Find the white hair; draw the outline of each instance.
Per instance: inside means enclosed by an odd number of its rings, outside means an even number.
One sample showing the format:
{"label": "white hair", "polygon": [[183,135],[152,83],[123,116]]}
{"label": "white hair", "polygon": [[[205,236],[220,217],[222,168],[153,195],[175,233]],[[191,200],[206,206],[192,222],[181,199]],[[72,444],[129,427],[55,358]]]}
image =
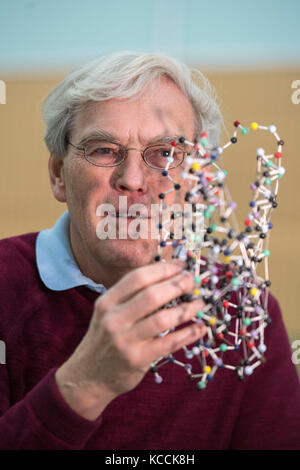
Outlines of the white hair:
{"label": "white hair", "polygon": [[175,59],[163,54],[122,51],[98,58],[86,64],[69,75],[52,90],[46,98],[43,107],[43,118],[46,125],[46,131],[44,139],[49,151],[60,158],[64,157],[67,152],[67,139],[72,130],[76,113],[92,102],[104,101],[115,98],[130,98],[139,95],[155,78],[166,77],[175,83],[182,92],[186,95],[193,107],[195,115],[197,133],[204,131],[208,133],[208,140],[210,149],[218,146],[219,142],[222,117],[220,110],[216,102],[216,94],[208,80],[199,70],[191,70],[184,64]]}

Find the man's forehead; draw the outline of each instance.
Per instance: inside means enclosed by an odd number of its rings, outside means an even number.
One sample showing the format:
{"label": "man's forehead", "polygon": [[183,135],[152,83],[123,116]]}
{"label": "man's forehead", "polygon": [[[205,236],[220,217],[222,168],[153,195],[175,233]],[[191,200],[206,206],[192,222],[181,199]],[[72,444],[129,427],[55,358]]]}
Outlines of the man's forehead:
{"label": "man's forehead", "polygon": [[[89,102],[78,110],[74,123],[74,130],[80,139],[84,138],[89,134],[99,130],[104,131],[116,137],[120,137],[120,134],[139,133],[141,140],[145,140],[153,139],[160,136],[166,137],[174,135],[190,134],[194,132],[195,116],[193,107],[185,95],[175,85],[165,81],[160,87],[146,89],[143,94],[132,98],[115,98],[100,102]],[[189,135],[189,139],[193,136]]]}
{"label": "man's forehead", "polygon": [[136,140],[145,145],[158,142],[170,142],[178,140],[181,136],[191,139],[195,139],[195,120],[191,120],[191,125],[187,125],[187,121],[185,120],[174,122],[161,121],[161,125],[155,125],[154,121],[150,122],[137,125],[124,120],[124,125],[117,124],[113,121],[103,119],[99,122],[96,118],[91,120],[91,115],[89,121],[81,120],[77,121],[76,129],[75,133],[78,141],[82,143],[95,139],[110,140],[118,142],[125,141]]}
{"label": "man's forehead", "polygon": [[[98,139],[111,141],[120,143],[120,136],[114,129],[109,131],[103,128],[91,127],[83,132],[80,138],[80,142],[82,145],[90,141],[96,140]],[[183,133],[168,133],[159,133],[157,134],[153,133],[150,135],[146,136],[142,134],[139,135],[139,140],[141,143],[146,145],[159,143],[163,142],[166,143],[170,143],[177,140],[182,137]]]}

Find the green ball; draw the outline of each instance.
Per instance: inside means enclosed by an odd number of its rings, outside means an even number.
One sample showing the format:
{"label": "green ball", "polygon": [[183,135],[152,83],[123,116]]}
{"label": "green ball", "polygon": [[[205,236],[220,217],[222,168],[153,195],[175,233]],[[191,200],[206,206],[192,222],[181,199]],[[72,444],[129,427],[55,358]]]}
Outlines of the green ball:
{"label": "green ball", "polygon": [[245,318],[243,321],[243,323],[247,326],[249,326],[251,323],[251,319],[249,318]]}
{"label": "green ball", "polygon": [[224,343],[223,342],[220,346],[220,351],[225,352],[227,349],[227,345]]}
{"label": "green ball", "polygon": [[204,390],[206,387],[206,383],[202,381],[199,381],[197,384],[197,389],[200,390]]}

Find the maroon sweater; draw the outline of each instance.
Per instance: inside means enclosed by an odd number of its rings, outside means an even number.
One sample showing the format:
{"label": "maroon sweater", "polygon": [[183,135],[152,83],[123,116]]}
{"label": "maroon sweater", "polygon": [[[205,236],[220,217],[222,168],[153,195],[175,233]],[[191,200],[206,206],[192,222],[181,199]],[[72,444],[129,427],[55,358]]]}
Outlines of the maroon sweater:
{"label": "maroon sweater", "polygon": [[162,384],[155,383],[151,372],[147,373],[141,383],[133,390],[115,399],[95,422],[91,422],[77,415],[63,399],[56,385],[54,375],[56,370],[71,354],[86,332],[93,310],[93,304],[98,294],[84,287],[58,292],[49,290],[39,278],[35,257],[35,243],[37,234],[22,235],[0,241],[0,339],[6,343],[6,364],[0,364],[0,449],[180,449],[300,449],[300,389],[298,375],[291,359],[291,352],[278,303],[271,295],[268,308],[274,322],[266,329],[267,361],[242,383],[238,381],[235,373],[221,368],[205,390],[199,392],[188,379],[184,370],[172,363],[161,369],[164,380]]}

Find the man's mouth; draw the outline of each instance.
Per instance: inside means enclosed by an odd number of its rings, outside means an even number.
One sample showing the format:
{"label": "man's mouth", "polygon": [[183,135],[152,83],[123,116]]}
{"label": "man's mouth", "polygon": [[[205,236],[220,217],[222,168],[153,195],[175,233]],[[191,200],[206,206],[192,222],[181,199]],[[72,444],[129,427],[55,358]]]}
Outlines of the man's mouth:
{"label": "man's mouth", "polygon": [[112,217],[128,219],[149,219],[152,218],[147,215],[149,214],[141,214],[131,215],[126,213],[122,213],[116,212],[116,214],[110,214]]}

